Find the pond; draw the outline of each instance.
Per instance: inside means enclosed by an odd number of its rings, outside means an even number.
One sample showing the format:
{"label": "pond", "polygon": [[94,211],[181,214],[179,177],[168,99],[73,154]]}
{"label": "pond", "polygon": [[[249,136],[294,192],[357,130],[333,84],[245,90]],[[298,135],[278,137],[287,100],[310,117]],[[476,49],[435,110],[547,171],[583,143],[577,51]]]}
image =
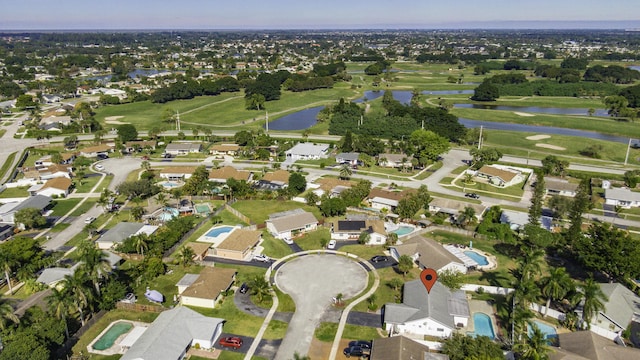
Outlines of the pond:
{"label": "pond", "polygon": [[633,70],[640,71],[640,66],[629,66],[629,68]]}
{"label": "pond", "polygon": [[[460,90],[426,90],[421,92],[422,94],[427,95],[444,95],[467,94],[473,94],[475,90],[462,89]],[[403,104],[406,105],[410,103],[412,96],[412,91],[403,91],[397,90],[392,92],[393,98]],[[381,90],[375,91],[365,91],[364,97],[352,101],[358,103],[362,103],[365,97],[369,101],[377,99],[383,96],[385,91]]]}
{"label": "pond", "polygon": [[[545,107],[508,106],[484,104],[454,104],[454,108],[470,108],[475,109],[498,110],[531,113],[556,114],[557,115],[588,115],[589,108],[567,108]],[[595,109],[594,115],[597,116],[608,117],[609,115],[607,109]]]}
{"label": "pond", "polygon": [[311,127],[317,123],[317,115],[325,106],[320,106],[299,111],[285,116],[269,122],[269,130],[303,130]]}

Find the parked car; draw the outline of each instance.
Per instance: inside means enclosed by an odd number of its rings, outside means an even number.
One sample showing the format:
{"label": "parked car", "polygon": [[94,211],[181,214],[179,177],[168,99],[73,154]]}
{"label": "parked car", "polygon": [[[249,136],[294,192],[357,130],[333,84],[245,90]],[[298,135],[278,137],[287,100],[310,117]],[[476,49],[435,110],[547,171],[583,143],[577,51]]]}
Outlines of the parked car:
{"label": "parked car", "polygon": [[337,244],[336,240],[330,240],[327,246],[328,249],[335,249],[335,248]]}
{"label": "parked car", "polygon": [[99,160],[104,160],[109,158],[110,157],[106,154],[99,153],[101,154],[97,154],[96,158]]}
{"label": "parked car", "polygon": [[361,340],[355,340],[357,341],[353,341],[349,342],[349,347],[351,347],[358,346],[363,348],[364,349],[371,349],[372,345],[371,341]]}
{"label": "parked car", "polygon": [[474,199],[479,199],[479,195],[475,193],[465,193],[465,197],[468,197]]}
{"label": "parked car", "polygon": [[239,291],[240,293],[245,294],[248,290],[249,288],[247,284],[245,283],[244,283],[240,286]]}
{"label": "parked car", "polygon": [[348,358],[352,356],[357,357],[368,357],[369,355],[369,350],[359,346],[351,346],[349,347],[348,347],[343,350],[343,354]]}
{"label": "parked car", "polygon": [[390,259],[386,256],[378,255],[377,256],[373,256],[371,259],[371,262],[376,263],[381,262],[385,262],[389,260]]}
{"label": "parked car", "polygon": [[96,220],[96,218],[91,216],[89,217],[88,217],[84,220],[85,224],[90,224]]}
{"label": "parked car", "polygon": [[290,245],[294,243],[294,241],[290,238],[287,237],[283,238],[283,240],[285,243]]}
{"label": "parked car", "polygon": [[264,255],[260,254],[253,256],[253,258],[254,260],[262,262],[268,262],[272,260],[268,257]]}
{"label": "parked car", "polygon": [[101,171],[104,170],[104,166],[100,164],[99,164],[95,165],[95,167],[96,169]]}
{"label": "parked car", "polygon": [[231,347],[237,349],[241,347],[243,343],[242,339],[238,337],[224,337],[219,340],[219,342],[220,346],[227,347]]}

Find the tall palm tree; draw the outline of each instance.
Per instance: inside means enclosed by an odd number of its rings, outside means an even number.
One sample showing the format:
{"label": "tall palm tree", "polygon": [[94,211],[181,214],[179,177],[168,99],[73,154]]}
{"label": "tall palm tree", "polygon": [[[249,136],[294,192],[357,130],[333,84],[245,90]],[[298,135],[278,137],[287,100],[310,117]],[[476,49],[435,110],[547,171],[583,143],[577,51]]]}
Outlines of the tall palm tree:
{"label": "tall palm tree", "polygon": [[520,359],[529,360],[548,360],[548,356],[547,353],[549,349],[545,335],[535,324],[532,324],[532,333],[528,335],[524,342],[519,343],[514,345],[514,350],[521,355]]}
{"label": "tall palm tree", "polygon": [[343,164],[340,168],[339,173],[340,171],[340,178],[343,179],[349,179],[353,173],[351,168],[349,164]]}
{"label": "tall palm tree", "polygon": [[65,296],[67,296],[78,311],[80,317],[81,325],[84,326],[85,324],[84,309],[89,305],[90,293],[89,289],[86,286],[86,275],[78,268],[73,275],[66,275],[62,281],[63,292]]}
{"label": "tall palm tree", "polygon": [[543,262],[544,262],[544,256],[545,252],[541,249],[534,249],[532,248],[525,252],[523,256],[518,260],[518,270],[522,279],[529,279],[534,278],[535,275],[540,274]]}
{"label": "tall palm tree", "polygon": [[5,331],[6,325],[7,320],[11,321],[16,324],[20,322],[20,319],[15,315],[13,307],[9,304],[7,300],[0,295],[0,328]]}
{"label": "tall palm tree", "polygon": [[73,304],[71,299],[68,295],[65,290],[58,290],[57,288],[53,287],[50,294],[46,298],[49,308],[55,317],[63,321],[65,325],[65,330],[66,338],[69,339],[69,333],[67,319]]}
{"label": "tall palm tree", "polygon": [[194,251],[191,247],[187,246],[183,246],[177,255],[177,258],[179,262],[184,268],[193,262],[193,257],[195,256],[195,252]]}
{"label": "tall palm tree", "polygon": [[148,244],[149,238],[147,234],[142,233],[132,237],[133,242],[137,253],[142,255],[143,257],[144,255],[144,251],[149,249],[148,248]]}
{"label": "tall palm tree", "polygon": [[574,286],[572,279],[563,267],[556,268],[552,268],[548,276],[542,279],[543,286],[542,287],[542,295],[546,297],[547,301],[544,316],[547,316],[548,311],[552,300],[561,300],[569,293]]}
{"label": "tall palm tree", "polygon": [[475,218],[475,211],[472,207],[468,206],[466,206],[460,213],[458,217],[458,222],[460,226],[464,227],[468,224],[473,222]]}
{"label": "tall palm tree", "polygon": [[88,241],[82,241],[78,247],[78,253],[79,259],[82,263],[80,269],[85,273],[87,277],[93,284],[97,296],[100,296],[100,280],[112,271],[111,267],[106,254],[101,250],[95,247],[93,243]]}
{"label": "tall palm tree", "polygon": [[598,312],[605,309],[604,303],[609,300],[602,290],[599,284],[591,277],[587,279],[582,287],[583,297],[583,321],[586,322],[587,329],[590,329],[592,319],[597,316]]}
{"label": "tall palm tree", "polygon": [[168,198],[166,194],[162,193],[158,193],[156,196],[156,201],[164,207],[167,207],[168,205]]}
{"label": "tall palm tree", "polygon": [[4,271],[5,279],[8,285],[11,295],[13,291],[10,274],[12,273],[12,269],[15,263],[14,259],[10,255],[6,250],[0,250],[0,270]]}

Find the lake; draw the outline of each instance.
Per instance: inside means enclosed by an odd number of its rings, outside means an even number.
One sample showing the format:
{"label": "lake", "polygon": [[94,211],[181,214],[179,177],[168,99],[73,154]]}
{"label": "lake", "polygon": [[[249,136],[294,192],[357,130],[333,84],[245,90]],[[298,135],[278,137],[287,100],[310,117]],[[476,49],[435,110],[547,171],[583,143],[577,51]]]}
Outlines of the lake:
{"label": "lake", "polygon": [[[422,94],[427,95],[444,95],[467,94],[473,94],[475,90],[470,90],[430,90],[422,91]],[[409,104],[412,97],[412,91],[401,91],[397,90],[392,92],[393,98],[401,103],[406,105]],[[383,96],[384,92],[385,91],[381,90],[377,91],[365,91],[363,98],[358,98],[352,102],[358,103],[362,103],[365,97],[369,101],[374,100]]]}
{"label": "lake", "polygon": [[[454,108],[470,108],[475,109],[498,110],[519,112],[564,115],[588,115],[588,108],[564,108],[546,107],[508,106],[484,104],[454,104]],[[595,109],[594,116],[599,116],[608,117],[609,115],[607,110],[603,109]]]}
{"label": "lake", "polygon": [[637,71],[640,71],[640,66],[629,66],[629,68]]}
{"label": "lake", "polygon": [[320,106],[303,110],[284,116],[273,121],[269,122],[269,130],[303,130],[311,127],[317,123],[317,115],[325,106]]}

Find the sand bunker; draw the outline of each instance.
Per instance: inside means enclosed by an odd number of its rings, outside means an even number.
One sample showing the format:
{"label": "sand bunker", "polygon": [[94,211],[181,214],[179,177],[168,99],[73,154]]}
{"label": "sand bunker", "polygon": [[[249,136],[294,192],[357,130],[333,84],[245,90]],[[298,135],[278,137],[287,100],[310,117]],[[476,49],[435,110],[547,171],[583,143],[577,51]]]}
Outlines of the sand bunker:
{"label": "sand bunker", "polygon": [[120,119],[125,117],[123,116],[111,116],[105,118],[105,123],[109,124],[120,125],[124,124],[128,124],[129,123],[118,121]]}
{"label": "sand bunker", "polygon": [[558,150],[562,151],[567,149],[566,148],[558,146],[547,144],[538,143],[534,146],[550,149],[554,150]]}
{"label": "sand bunker", "polygon": [[532,114],[523,112],[515,112],[513,113],[519,116],[528,117],[532,117],[536,115]]}
{"label": "sand bunker", "polygon": [[525,138],[528,140],[538,141],[540,140],[547,139],[551,137],[550,135],[532,135],[534,136],[529,136]]}

